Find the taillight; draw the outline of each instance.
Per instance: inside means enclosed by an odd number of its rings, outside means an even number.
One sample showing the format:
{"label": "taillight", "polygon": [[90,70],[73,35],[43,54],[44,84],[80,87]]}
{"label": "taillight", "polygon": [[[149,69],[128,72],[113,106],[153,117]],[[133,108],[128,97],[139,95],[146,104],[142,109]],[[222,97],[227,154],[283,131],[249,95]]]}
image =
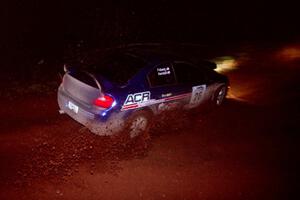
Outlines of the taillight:
{"label": "taillight", "polygon": [[106,108],[110,108],[113,104],[114,100],[113,97],[112,97],[108,95],[103,95],[105,96],[99,97],[94,101],[94,105],[98,106],[99,107]]}

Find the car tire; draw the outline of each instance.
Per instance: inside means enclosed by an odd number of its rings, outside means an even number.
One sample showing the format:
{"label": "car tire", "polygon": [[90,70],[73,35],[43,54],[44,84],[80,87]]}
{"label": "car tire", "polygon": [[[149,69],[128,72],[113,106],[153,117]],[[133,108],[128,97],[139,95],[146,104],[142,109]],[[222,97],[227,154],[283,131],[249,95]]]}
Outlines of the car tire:
{"label": "car tire", "polygon": [[215,106],[221,106],[223,104],[227,94],[227,86],[225,85],[223,85],[217,89],[215,93],[213,102]]}
{"label": "car tire", "polygon": [[128,137],[131,139],[136,138],[142,136],[148,139],[149,137],[149,130],[151,125],[152,119],[152,114],[148,111],[144,110],[140,110],[132,114],[128,119],[126,123],[125,131],[128,133]]}

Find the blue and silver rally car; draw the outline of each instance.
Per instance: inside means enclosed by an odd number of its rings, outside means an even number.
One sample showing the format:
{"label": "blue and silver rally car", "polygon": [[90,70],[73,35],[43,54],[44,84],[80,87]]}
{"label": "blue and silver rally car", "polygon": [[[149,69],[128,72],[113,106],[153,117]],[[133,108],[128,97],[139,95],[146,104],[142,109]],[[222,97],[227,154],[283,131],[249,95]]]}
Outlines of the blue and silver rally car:
{"label": "blue and silver rally car", "polygon": [[218,106],[221,105],[226,96],[228,85],[228,80],[226,76],[219,74],[213,70],[217,66],[213,63],[206,61],[198,62],[196,65],[179,58],[164,55],[125,51],[126,52],[112,54],[102,59],[97,63],[79,68],[74,66],[66,67],[62,82],[58,90],[58,102],[60,109],[60,113],[66,113],[78,122],[84,125],[92,132],[99,135],[111,135],[127,128],[128,135],[132,138],[148,130],[152,117],[164,111],[171,110],[175,108],[188,109],[197,107],[205,102],[211,102]]}

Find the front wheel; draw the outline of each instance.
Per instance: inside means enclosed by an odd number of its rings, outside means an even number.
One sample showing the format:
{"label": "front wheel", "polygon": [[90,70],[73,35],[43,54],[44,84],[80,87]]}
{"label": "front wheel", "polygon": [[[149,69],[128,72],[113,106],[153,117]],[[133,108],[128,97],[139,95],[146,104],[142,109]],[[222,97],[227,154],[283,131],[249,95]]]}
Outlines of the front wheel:
{"label": "front wheel", "polygon": [[225,99],[227,93],[227,89],[226,85],[224,85],[219,88],[217,90],[214,97],[214,103],[217,107],[218,106],[222,105]]}

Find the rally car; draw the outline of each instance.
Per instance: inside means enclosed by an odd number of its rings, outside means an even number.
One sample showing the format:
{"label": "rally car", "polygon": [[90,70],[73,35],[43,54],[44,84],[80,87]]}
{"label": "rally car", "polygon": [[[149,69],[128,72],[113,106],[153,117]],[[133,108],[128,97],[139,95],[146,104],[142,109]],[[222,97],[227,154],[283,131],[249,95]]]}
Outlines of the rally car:
{"label": "rally car", "polygon": [[81,67],[65,65],[65,73],[58,91],[58,102],[60,109],[60,113],[65,113],[86,127],[92,132],[99,135],[112,135],[125,129],[129,137],[133,138],[148,130],[152,118],[160,113],[174,109],[191,109],[197,107],[205,102],[211,102],[218,106],[222,104],[227,92],[229,83],[227,77],[218,73],[213,70],[216,66],[215,64],[207,61],[201,61],[194,64],[186,60],[173,56],[169,56],[150,53],[146,53],[125,51],[114,53],[101,59],[101,61]]}

